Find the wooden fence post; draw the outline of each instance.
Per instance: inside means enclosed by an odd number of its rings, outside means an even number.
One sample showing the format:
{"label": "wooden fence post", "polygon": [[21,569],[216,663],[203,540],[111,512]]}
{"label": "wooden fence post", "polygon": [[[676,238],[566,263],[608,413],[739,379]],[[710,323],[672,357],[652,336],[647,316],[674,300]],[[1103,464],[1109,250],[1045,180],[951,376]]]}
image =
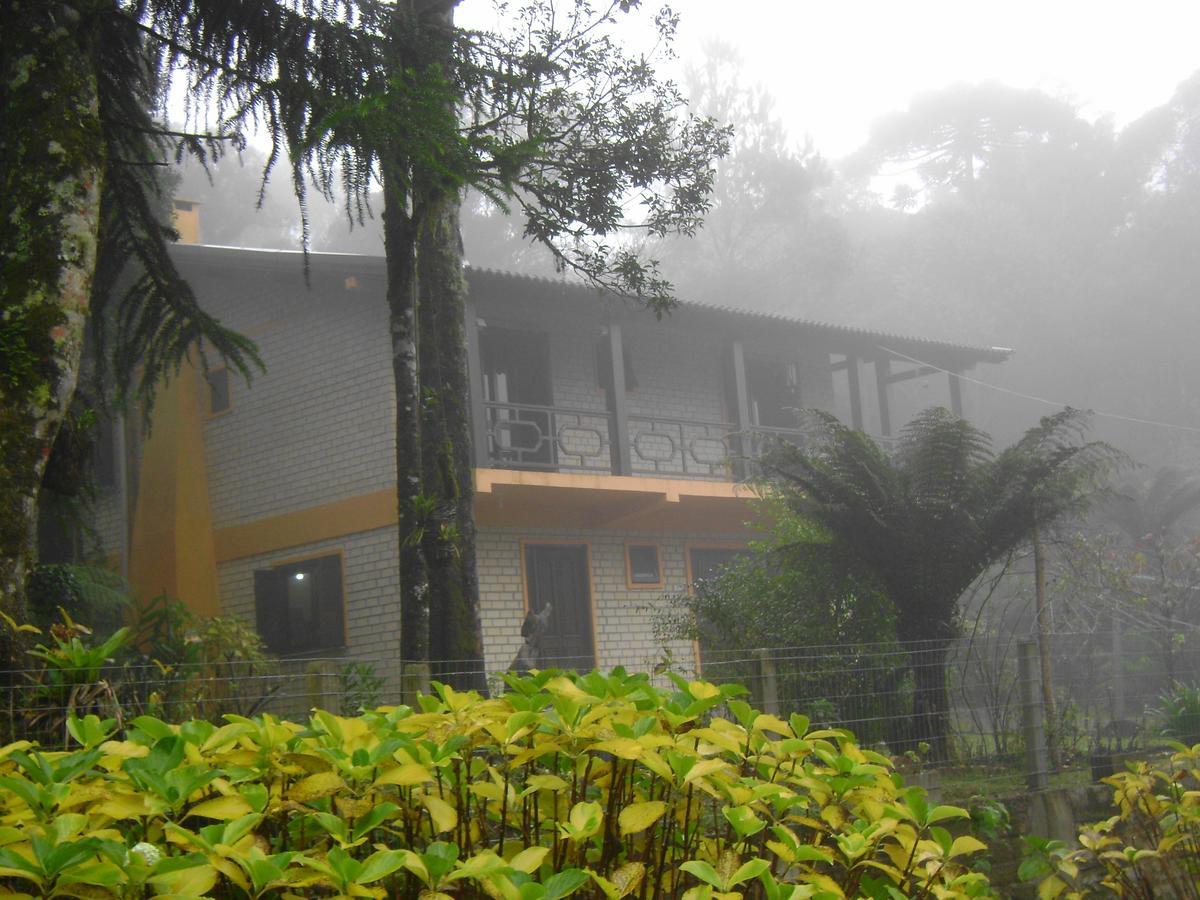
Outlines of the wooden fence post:
{"label": "wooden fence post", "polygon": [[1018,675],[1022,706],[1022,719],[1025,748],[1027,786],[1032,791],[1045,791],[1048,787],[1048,775],[1049,769],[1040,685],[1038,651],[1037,643],[1032,640],[1020,640],[1018,644]]}
{"label": "wooden fence post", "polygon": [[780,708],[777,669],[768,649],[763,648],[755,651],[759,663],[763,712],[778,716],[780,712]]}

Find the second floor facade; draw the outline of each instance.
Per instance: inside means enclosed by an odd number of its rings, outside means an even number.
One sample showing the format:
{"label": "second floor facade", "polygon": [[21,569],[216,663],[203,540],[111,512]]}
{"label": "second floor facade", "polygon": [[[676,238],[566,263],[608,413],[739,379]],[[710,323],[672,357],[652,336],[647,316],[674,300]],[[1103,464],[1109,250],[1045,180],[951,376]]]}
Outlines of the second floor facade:
{"label": "second floor facade", "polygon": [[[471,372],[473,429],[477,468],[583,475],[738,482],[767,439],[799,440],[797,409],[822,408],[886,441],[919,409],[938,404],[964,411],[962,374],[980,363],[1000,363],[1008,352],[877,333],[684,303],[660,319],[638,305],[578,285],[489,271],[469,271],[471,301],[466,331]],[[391,487],[394,483],[394,398],[382,259],[315,253],[308,278],[297,254],[180,245],[175,256],[206,307],[228,326],[256,340],[267,370],[249,385],[218,367],[201,393],[203,443],[214,526],[230,525]]]}

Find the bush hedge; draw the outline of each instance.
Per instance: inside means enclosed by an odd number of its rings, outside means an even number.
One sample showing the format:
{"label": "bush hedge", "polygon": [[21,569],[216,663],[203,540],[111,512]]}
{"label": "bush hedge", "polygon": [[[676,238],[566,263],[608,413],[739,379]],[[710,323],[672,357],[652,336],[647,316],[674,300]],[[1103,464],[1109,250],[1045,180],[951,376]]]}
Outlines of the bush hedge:
{"label": "bush hedge", "polygon": [[23,741],[0,748],[0,890],[27,896],[102,897],[490,897],[499,900],[556,900],[568,896],[735,900],[744,895],[769,899],[993,896],[985,876],[968,868],[982,842],[945,826],[968,815],[960,808],[928,805],[920,788],[905,788],[886,757],[858,746],[844,730],[812,730],[802,715],[784,721],[737,700],[741,688],[674,679],[672,689],[656,688],[646,675],[545,672],[508,679],[509,693],[491,700],[439,686],[417,706],[385,708],[348,718],[317,710],[306,724],[228,715],[220,726],[200,719],[174,725],[143,715],[118,733],[113,721],[90,716],[68,722],[77,750],[46,753]]}

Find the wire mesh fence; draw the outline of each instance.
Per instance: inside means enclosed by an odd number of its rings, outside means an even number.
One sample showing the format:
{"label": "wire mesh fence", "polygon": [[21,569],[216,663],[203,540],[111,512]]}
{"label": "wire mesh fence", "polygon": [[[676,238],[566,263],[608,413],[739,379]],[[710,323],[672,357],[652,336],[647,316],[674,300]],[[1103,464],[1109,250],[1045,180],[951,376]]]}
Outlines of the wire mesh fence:
{"label": "wire mesh fence", "polygon": [[[699,673],[706,681],[742,683],[757,706],[780,715],[804,714],[813,725],[851,729],[861,742],[928,767],[970,767],[1019,772],[1029,769],[1028,705],[1036,702],[1054,763],[1084,763],[1097,752],[1119,752],[1146,745],[1160,735],[1164,697],[1180,685],[1200,683],[1200,635],[1165,631],[1056,633],[1046,639],[1053,689],[1045,705],[1038,669],[1022,673],[1018,665],[1018,636],[1008,633],[917,643],[765,648],[750,650],[701,647]],[[67,715],[97,714],[125,724],[144,714],[176,722],[195,717],[218,721],[226,714],[251,715],[264,712],[303,719],[314,706],[350,715],[363,707],[401,702],[414,688],[436,680],[493,694],[505,691],[503,676],[471,660],[399,663],[399,678],[375,677],[386,668],[377,661],[311,658],[166,667],[151,662],[87,669],[37,668],[0,672],[0,741],[30,739],[51,747],[65,744]],[[592,668],[591,658],[548,661],[564,668]],[[662,672],[653,676],[658,684],[667,684]]]}
{"label": "wire mesh fence", "polygon": [[398,699],[383,679],[374,676],[372,661],[318,658],[242,661],[238,660],[166,666],[150,661],[98,667],[71,668],[59,666],[0,671],[0,741],[33,740],[50,749],[68,743],[67,716],[95,715],[115,719],[123,727],[141,715],[151,715],[172,723],[197,718],[219,721],[226,714],[250,716],[266,712],[283,717],[305,717],[314,706],[345,712]]}
{"label": "wire mesh fence", "polygon": [[702,648],[703,674],[707,680],[742,682],[765,709],[806,714],[813,723],[848,728],[864,743],[882,745],[895,754],[916,753],[933,766],[1023,766],[1028,740],[1024,730],[1023,697],[1036,697],[1051,752],[1060,764],[1080,761],[1096,753],[1129,750],[1155,740],[1169,724],[1160,713],[1167,697],[1181,686],[1200,683],[1200,636],[1175,632],[1055,633],[1045,637],[1052,688],[1048,696],[1041,690],[1041,653],[1033,673],[1023,677],[1018,667],[1018,636],[1010,634],[902,644],[792,648],[765,648],[749,652]]}

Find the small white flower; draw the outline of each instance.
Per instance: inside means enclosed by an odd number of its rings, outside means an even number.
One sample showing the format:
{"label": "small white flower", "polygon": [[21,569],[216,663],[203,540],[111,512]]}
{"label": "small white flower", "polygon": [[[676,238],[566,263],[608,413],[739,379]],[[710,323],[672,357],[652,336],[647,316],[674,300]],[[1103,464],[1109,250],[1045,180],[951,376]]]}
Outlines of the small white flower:
{"label": "small white flower", "polygon": [[153,844],[146,842],[140,842],[131,847],[131,853],[139,855],[146,865],[152,866],[156,864],[161,860],[163,855],[161,850]]}

